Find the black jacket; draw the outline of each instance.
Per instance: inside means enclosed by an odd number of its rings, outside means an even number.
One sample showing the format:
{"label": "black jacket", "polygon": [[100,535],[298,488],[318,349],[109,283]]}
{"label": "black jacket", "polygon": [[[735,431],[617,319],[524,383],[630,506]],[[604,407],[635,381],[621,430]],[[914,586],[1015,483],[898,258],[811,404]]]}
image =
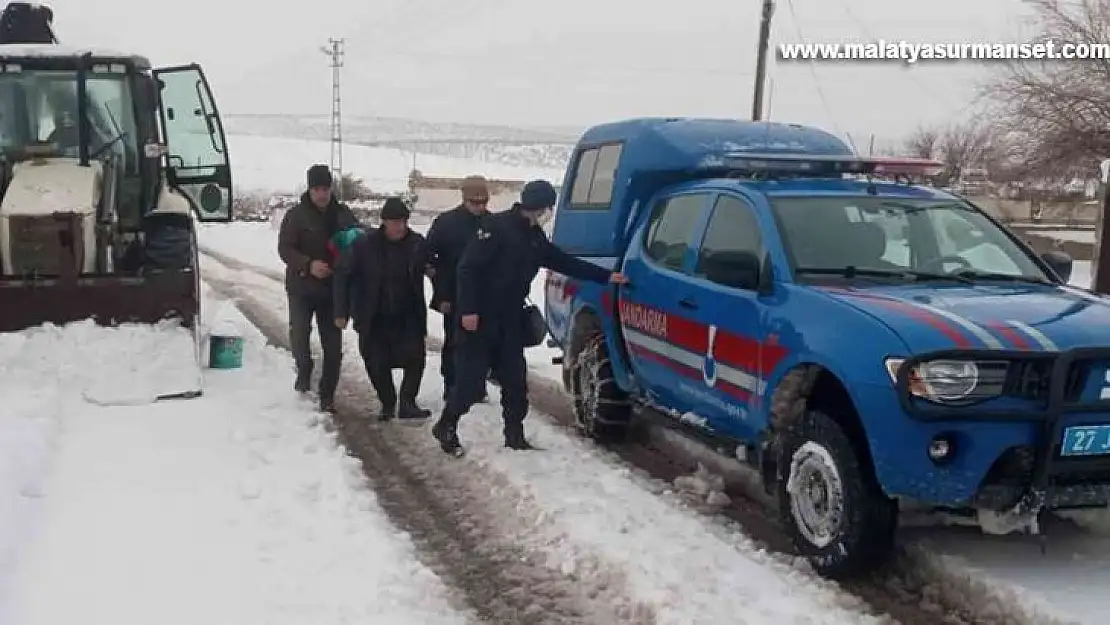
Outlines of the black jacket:
{"label": "black jacket", "polygon": [[480,325],[488,325],[500,319],[518,318],[539,268],[543,267],[574,278],[604,284],[610,280],[610,271],[567,254],[551,243],[539,226],[532,226],[519,212],[515,204],[511,210],[492,214],[484,218],[480,228],[466,249],[458,267],[457,309],[460,315],[477,314],[481,316]]}
{"label": "black jacket", "polygon": [[310,261],[319,260],[332,265],[333,259],[327,244],[337,231],[359,224],[348,206],[339,202],[334,196],[329,206],[322,210],[316,207],[305,192],[301,198],[301,202],[286,213],[280,226],[278,249],[279,255],[286,265],[285,287],[290,294],[306,296],[331,297],[332,279],[319,280],[310,274]]}
{"label": "black jacket", "polygon": [[431,308],[438,311],[443,303],[452,303],[456,300],[457,284],[457,267],[467,245],[474,237],[483,216],[472,213],[465,206],[461,205],[440,215],[433,222],[427,237],[429,263],[435,270],[432,278],[433,294],[430,304]]}
{"label": "black jacket", "polygon": [[[334,311],[335,318],[350,318],[357,332],[362,333],[369,332],[382,303],[385,274],[385,264],[386,246],[391,245],[382,229],[378,228],[369,231],[354,242],[345,261],[340,267],[333,285]],[[413,305],[411,313],[411,330],[421,336],[426,336],[427,308],[425,302],[424,279],[427,262],[426,241],[419,233],[409,230],[406,236],[398,243],[406,248],[405,256],[409,259],[409,275]]]}

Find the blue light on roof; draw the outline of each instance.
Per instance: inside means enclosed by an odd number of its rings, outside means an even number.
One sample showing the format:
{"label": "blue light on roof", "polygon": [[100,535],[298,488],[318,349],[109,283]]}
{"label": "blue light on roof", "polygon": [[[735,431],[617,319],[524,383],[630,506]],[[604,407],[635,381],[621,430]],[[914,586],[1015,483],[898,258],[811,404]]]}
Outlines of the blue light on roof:
{"label": "blue light on roof", "polygon": [[900,174],[905,175],[935,175],[943,166],[940,162],[916,159],[861,158],[856,156],[834,155],[729,152],[705,157],[699,165],[704,169],[725,169],[736,173],[789,174],[799,174],[817,176],[835,176],[847,174],[866,175]]}

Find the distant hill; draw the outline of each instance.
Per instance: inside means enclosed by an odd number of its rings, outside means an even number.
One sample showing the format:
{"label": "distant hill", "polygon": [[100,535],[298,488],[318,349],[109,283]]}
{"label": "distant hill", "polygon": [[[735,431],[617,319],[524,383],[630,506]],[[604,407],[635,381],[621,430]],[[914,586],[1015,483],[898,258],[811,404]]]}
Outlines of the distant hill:
{"label": "distant hill", "polygon": [[[343,118],[344,143],[395,148],[411,152],[480,160],[508,165],[552,169],[564,169],[579,132],[571,128],[532,128],[435,122],[398,118],[352,116]],[[232,115],[224,115],[225,128],[230,134],[305,139],[328,140],[330,136],[330,118],[326,115]]]}

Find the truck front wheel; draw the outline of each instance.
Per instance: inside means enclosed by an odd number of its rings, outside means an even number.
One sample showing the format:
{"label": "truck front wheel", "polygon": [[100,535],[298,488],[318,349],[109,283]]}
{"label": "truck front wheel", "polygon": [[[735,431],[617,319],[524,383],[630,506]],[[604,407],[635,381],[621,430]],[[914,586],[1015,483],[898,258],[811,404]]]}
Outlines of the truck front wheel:
{"label": "truck front wheel", "polygon": [[831,578],[845,578],[870,572],[892,555],[897,516],[896,504],[883,494],[872,474],[861,462],[851,441],[837,422],[820,411],[810,411],[789,431],[783,433],[779,468],[778,491],[779,508],[784,523],[800,554],[808,559],[818,573]]}
{"label": "truck front wheel", "polygon": [[627,395],[616,385],[604,337],[600,334],[591,334],[583,339],[579,350],[572,355],[569,379],[574,405],[576,427],[584,435],[603,443],[619,442],[626,437],[629,426],[630,411]]}

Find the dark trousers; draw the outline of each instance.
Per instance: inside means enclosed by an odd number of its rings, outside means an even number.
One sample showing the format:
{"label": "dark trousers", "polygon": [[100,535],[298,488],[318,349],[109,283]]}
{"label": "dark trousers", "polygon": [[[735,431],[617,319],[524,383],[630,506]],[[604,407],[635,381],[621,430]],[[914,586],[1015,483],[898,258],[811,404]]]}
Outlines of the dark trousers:
{"label": "dark trousers", "polygon": [[359,333],[359,349],[367,371],[368,376],[385,410],[395,409],[398,401],[397,391],[393,381],[392,370],[398,367],[404,371],[400,391],[400,402],[410,404],[415,403],[425,368],[425,356],[424,337],[413,332],[390,332],[391,328],[383,324],[382,328]]}
{"label": "dark trousers", "polygon": [[455,382],[455,369],[456,343],[462,330],[458,316],[452,310],[451,314],[443,315],[444,338],[442,347],[440,372],[443,379],[445,389],[451,389]]}
{"label": "dark trousers", "polygon": [[498,323],[491,324],[483,317],[478,331],[473,333],[460,329],[456,355],[457,382],[449,394],[443,414],[443,420],[452,427],[456,426],[462,415],[466,414],[474,403],[480,402],[485,395],[487,373],[492,369],[497,372],[501,388],[501,402],[505,437],[523,437],[523,423],[529,408],[527,393],[527,368],[523,345],[518,332],[504,332]]}
{"label": "dark trousers", "polygon": [[313,363],[310,345],[313,317],[320,336],[323,360],[318,392],[322,399],[333,398],[339,381],[342,359],[342,331],[335,326],[332,300],[330,296],[309,296],[288,294],[290,344],[297,369],[297,378],[306,382],[311,378]]}
{"label": "dark trousers", "polygon": [[[457,343],[464,332],[461,327],[461,322],[459,317],[453,313],[443,316],[444,339],[441,354],[441,363],[440,370],[444,383],[445,390],[449,391],[454,386],[456,379],[457,357]],[[487,377],[490,382],[498,382],[495,373],[492,368]],[[482,397],[487,397],[484,390]]]}

